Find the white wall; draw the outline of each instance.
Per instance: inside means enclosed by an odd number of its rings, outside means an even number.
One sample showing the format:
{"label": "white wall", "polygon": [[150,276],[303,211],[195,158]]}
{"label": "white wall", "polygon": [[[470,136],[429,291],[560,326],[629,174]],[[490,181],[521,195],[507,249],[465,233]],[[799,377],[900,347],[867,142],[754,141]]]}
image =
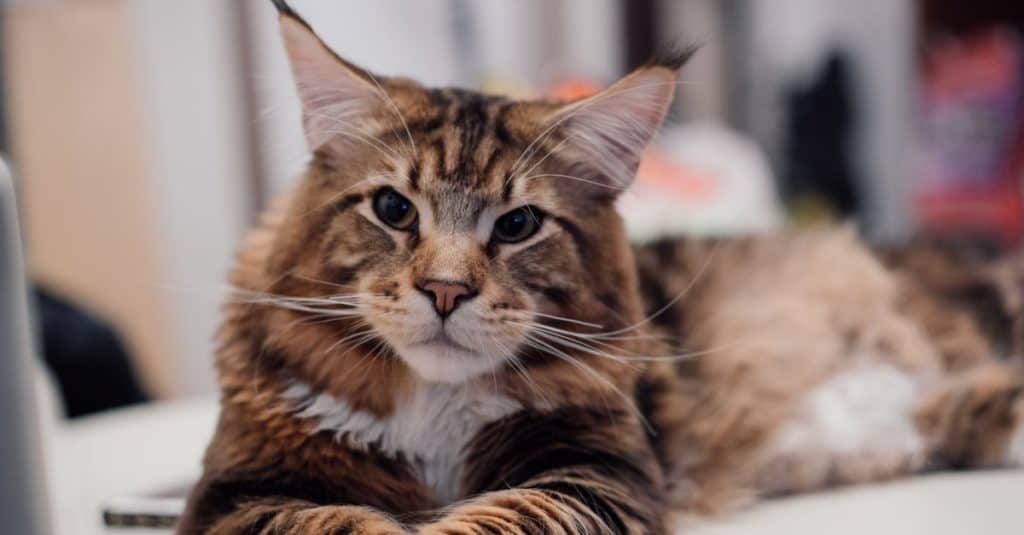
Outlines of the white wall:
{"label": "white wall", "polygon": [[725,78],[728,68],[725,55],[725,32],[719,0],[663,0],[661,6],[664,13],[658,24],[658,32],[666,42],[663,46],[679,46],[700,45],[699,50],[682,71],[676,100],[677,106],[683,113],[682,118],[686,120],[703,120],[724,121],[728,115],[729,98]]}
{"label": "white wall", "polygon": [[138,65],[142,82],[142,109],[146,111],[151,137],[147,142],[157,207],[168,282],[160,282],[170,304],[176,353],[181,363],[179,376],[173,381],[177,395],[202,394],[214,392],[213,357],[213,336],[220,317],[219,308],[226,291],[226,276],[234,249],[240,241],[247,216],[246,161],[242,92],[231,29],[234,5],[230,0],[135,0],[133,4],[139,45]]}

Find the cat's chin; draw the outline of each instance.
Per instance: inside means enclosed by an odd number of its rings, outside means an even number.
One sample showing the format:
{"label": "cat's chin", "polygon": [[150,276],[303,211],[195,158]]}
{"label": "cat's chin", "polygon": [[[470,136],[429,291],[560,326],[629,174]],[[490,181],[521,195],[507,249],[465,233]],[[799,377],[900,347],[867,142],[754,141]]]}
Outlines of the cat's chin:
{"label": "cat's chin", "polygon": [[459,384],[495,369],[501,365],[501,360],[460,346],[448,341],[433,341],[400,348],[398,353],[408,366],[423,379],[430,382],[453,384]]}

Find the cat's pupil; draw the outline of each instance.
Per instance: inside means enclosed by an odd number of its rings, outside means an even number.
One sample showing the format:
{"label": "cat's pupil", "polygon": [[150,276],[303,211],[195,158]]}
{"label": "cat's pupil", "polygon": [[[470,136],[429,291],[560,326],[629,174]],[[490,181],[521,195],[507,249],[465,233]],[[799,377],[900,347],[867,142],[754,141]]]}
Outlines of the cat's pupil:
{"label": "cat's pupil", "polygon": [[506,234],[514,235],[520,232],[526,226],[526,215],[520,212],[516,212],[503,220],[503,229]]}
{"label": "cat's pupil", "polygon": [[393,222],[401,221],[409,211],[409,206],[408,202],[394,195],[388,195],[385,201],[386,205],[385,208],[387,219]]}

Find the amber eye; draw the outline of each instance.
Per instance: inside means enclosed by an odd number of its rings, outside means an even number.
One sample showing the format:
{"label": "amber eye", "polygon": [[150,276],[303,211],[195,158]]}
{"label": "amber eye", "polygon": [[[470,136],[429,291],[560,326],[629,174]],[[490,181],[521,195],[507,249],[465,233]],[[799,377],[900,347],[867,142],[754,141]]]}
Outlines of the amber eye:
{"label": "amber eye", "polygon": [[398,230],[409,230],[417,220],[417,211],[413,203],[393,189],[389,187],[381,190],[375,195],[373,203],[375,213],[379,219],[388,225]]}
{"label": "amber eye", "polygon": [[501,216],[494,224],[493,237],[498,241],[506,243],[514,243],[523,241],[532,236],[539,230],[543,221],[544,214],[536,208],[526,206],[515,209]]}

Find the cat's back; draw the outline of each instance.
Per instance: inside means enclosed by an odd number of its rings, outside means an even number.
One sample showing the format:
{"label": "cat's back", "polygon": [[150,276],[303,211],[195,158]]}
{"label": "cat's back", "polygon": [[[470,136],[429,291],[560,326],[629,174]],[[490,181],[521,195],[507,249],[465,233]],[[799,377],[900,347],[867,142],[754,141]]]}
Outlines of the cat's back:
{"label": "cat's back", "polygon": [[854,338],[880,335],[868,330],[896,310],[900,294],[899,282],[859,240],[852,228],[843,227],[750,237],[713,239],[687,238],[665,240],[636,248],[636,253],[641,292],[647,312],[653,315],[670,303],[668,309],[651,320],[672,340],[675,348],[685,351],[710,351],[723,345],[760,347],[761,358],[799,359],[805,363],[808,357],[798,344],[818,343],[817,360],[828,359],[828,355],[843,353],[836,344],[852,343]]}

